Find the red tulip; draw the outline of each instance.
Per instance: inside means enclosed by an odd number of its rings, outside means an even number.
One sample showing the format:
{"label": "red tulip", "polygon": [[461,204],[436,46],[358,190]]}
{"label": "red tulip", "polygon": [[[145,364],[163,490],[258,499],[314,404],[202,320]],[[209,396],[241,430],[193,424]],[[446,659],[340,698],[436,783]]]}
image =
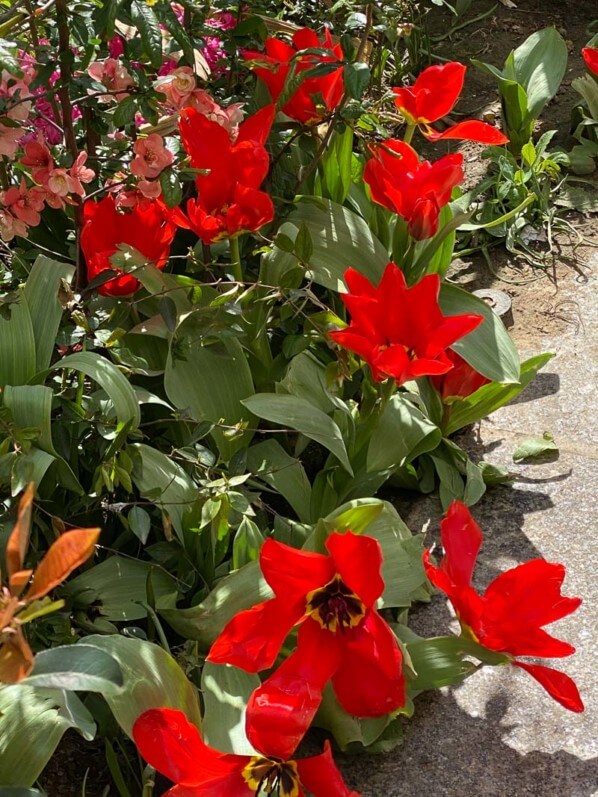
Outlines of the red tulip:
{"label": "red tulip", "polygon": [[274,105],[269,105],[248,118],[240,125],[237,140],[232,144],[228,133],[223,127],[192,108],[182,109],[180,121],[181,136],[193,168],[206,171],[196,177],[198,198],[187,201],[186,215],[180,208],[175,217],[176,223],[195,232],[205,244],[209,244],[248,231],[255,231],[273,219],[274,213],[273,201],[266,192],[258,190],[269,170],[269,156],[264,145],[269,135],[275,112]]}
{"label": "red tulip", "polygon": [[593,74],[598,75],[598,48],[587,47],[582,49],[582,55],[585,62],[588,68]]}
{"label": "red tulip", "polygon": [[407,287],[403,273],[394,263],[389,263],[377,288],[355,269],[347,269],[344,277],[350,292],[340,295],[352,317],[348,328],[329,333],[333,340],[363,358],[368,364],[376,382],[392,376],[399,386],[409,380],[424,376],[446,374],[453,366],[444,350],[477,327],[484,319],[477,315],[443,316],[438,305],[440,279],[437,274],[427,276],[411,288]]}
{"label": "red tulip", "polygon": [[439,393],[444,401],[458,397],[465,398],[477,391],[480,387],[490,383],[490,380],[478,372],[458,354],[454,350],[448,349],[446,355],[453,365],[452,369],[443,375],[431,377],[431,382]]}
{"label": "red tulip", "polygon": [[493,126],[477,120],[463,121],[448,128],[442,133],[438,133],[429,125],[445,116],[453,109],[463,89],[466,67],[458,62],[450,62],[443,65],[432,66],[422,71],[412,87],[394,88],[395,104],[410,125],[418,125],[424,136],[430,140],[452,139],[469,140],[491,145],[500,145],[508,143],[509,139]]}
{"label": "red tulip", "polygon": [[472,574],[483,537],[481,531],[464,504],[454,500],[441,524],[441,534],[444,556],[437,568],[430,561],[430,551],[424,552],[424,565],[430,581],[448,596],[455,609],[465,635],[473,638],[481,645],[491,650],[507,654],[512,664],[525,670],[537,680],[555,700],[569,710],[580,712],[585,709],[574,681],[563,673],[548,667],[519,661],[515,657],[522,656],[545,657],[564,657],[576,652],[574,647],[549,635],[542,627],[575,612],[582,599],[564,597],[560,591],[565,575],[565,566],[536,559],[505,571],[490,583],[483,595],[479,595],[471,585]]}
{"label": "red tulip", "polygon": [[197,727],[190,722],[183,712],[167,708],[156,708],[144,712],[133,725],[133,737],[141,755],[153,767],[177,785],[165,792],[165,797],[246,797],[275,791],[281,797],[305,797],[305,788],[316,797],[361,797],[348,789],[334,763],[329,742],[325,742],[324,753],[313,757],[294,760],[280,759],[265,751],[249,756],[222,753],[205,744]]}
{"label": "red tulip", "polygon": [[228,663],[253,673],[272,667],[284,641],[293,627],[299,625],[296,650],[253,694],[247,707],[247,735],[253,746],[282,759],[288,758],[306,731],[320,703],[322,690],[329,679],[341,705],[351,714],[363,717],[381,716],[405,705],[405,689],[401,653],[392,631],[374,607],[385,586],[381,576],[382,550],[375,538],[349,533],[331,533],[326,543],[329,556],[296,549],[268,538],[260,553],[261,570],[276,596],[239,614],[230,621],[212,647],[207,660],[217,663]]}
{"label": "red tulip", "polygon": [[[292,38],[293,46],[275,38],[268,38],[265,43],[265,54],[257,51],[244,51],[243,55],[246,60],[257,63],[250,67],[267,86],[273,101],[277,102],[282,92],[292,67],[296,76],[318,65],[343,61],[343,53],[340,45],[333,46],[330,30],[326,29],[323,42],[312,29],[305,28],[296,32]],[[311,124],[319,122],[339,105],[343,95],[343,67],[340,66],[327,74],[305,79],[282,108],[283,112],[292,119],[304,124]],[[330,55],[319,55],[308,54],[297,57],[297,52],[314,48],[329,50]]]}
{"label": "red tulip", "polygon": [[[162,269],[167,263],[176,228],[172,220],[172,214],[160,201],[142,202],[129,212],[122,213],[117,210],[113,195],[110,194],[98,203],[88,202],[84,204],[84,223],[81,234],[81,246],[86,259],[89,281],[106,269],[120,270],[110,263],[110,257],[117,252],[119,244],[126,244],[134,248],[150,263]],[[99,293],[106,296],[120,296],[132,294],[139,289],[141,283],[131,274],[124,274],[109,280],[98,288]]]}
{"label": "red tulip", "polygon": [[464,176],[462,166],[463,156],[459,154],[446,155],[433,163],[426,161],[420,162],[417,153],[407,144],[398,140],[387,140],[383,145],[370,148],[373,156],[366,164],[363,179],[369,185],[372,199],[399,215],[408,222],[410,234],[418,241],[432,236],[437,232],[440,209],[450,201],[453,188],[462,182]]}

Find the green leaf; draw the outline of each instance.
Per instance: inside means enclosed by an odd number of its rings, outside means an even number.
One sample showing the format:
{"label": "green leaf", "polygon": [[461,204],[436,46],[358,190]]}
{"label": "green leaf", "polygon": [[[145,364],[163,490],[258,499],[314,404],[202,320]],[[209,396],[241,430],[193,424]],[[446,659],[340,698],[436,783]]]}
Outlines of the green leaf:
{"label": "green leaf", "polygon": [[161,21],[171,35],[180,46],[183,52],[183,55],[187,65],[193,67],[195,62],[194,46],[192,41],[184,27],[179,21],[170,4],[168,3],[163,3],[160,8]]}
{"label": "green leaf", "polygon": [[502,406],[513,400],[535,377],[537,373],[554,355],[550,353],[546,353],[531,358],[522,363],[520,371],[519,382],[515,384],[489,384],[483,386],[467,398],[455,400],[451,405],[449,420],[445,430],[445,436],[450,435],[462,428],[493,413]]}
{"label": "green leaf", "polygon": [[158,450],[145,444],[134,444],[128,448],[133,455],[134,466],[131,476],[142,497],[151,500],[171,519],[180,541],[183,542],[184,517],[191,510],[197,501],[198,494],[197,487],[182,467]]}
{"label": "green leaf", "polygon": [[290,456],[276,440],[270,439],[250,447],[247,453],[247,466],[258,478],[278,491],[288,502],[301,522],[309,522],[310,518],[311,494],[311,485],[300,460]]}
{"label": "green leaf", "polygon": [[162,606],[167,607],[174,605],[177,592],[176,581],[162,568],[140,560],[113,555],[101,563],[91,568],[68,582],[62,589],[65,596],[74,601],[75,605],[89,607],[94,603],[94,612],[111,621],[129,621],[142,619],[147,616],[146,608],[141,604],[147,602],[148,578],[151,573],[151,584],[158,608]]}
{"label": "green leaf", "polygon": [[413,697],[423,691],[454,685],[460,683],[477,669],[477,664],[463,659],[464,651],[459,637],[438,637],[421,640],[406,644],[413,668],[417,674],[414,679],[408,681],[409,692]]}
{"label": "green leaf", "polygon": [[24,385],[36,374],[36,356],[35,333],[29,307],[24,291],[20,289],[17,301],[8,305],[3,305],[0,317],[0,389],[7,385]]}
{"label": "green leaf", "polygon": [[114,111],[112,117],[113,126],[117,128],[125,127],[133,123],[138,109],[138,102],[136,96],[128,96],[119,102]]}
{"label": "green leaf", "polygon": [[513,454],[513,461],[519,462],[540,456],[548,451],[559,451],[553,437],[549,432],[545,432],[542,437],[532,437],[525,440],[519,445]]}
{"label": "green leaf", "polygon": [[1,796],[4,797],[46,797],[46,794],[36,789],[21,787],[2,787]]}
{"label": "green leaf", "polygon": [[118,723],[124,732],[131,738],[132,727],[138,716],[147,710],[160,707],[177,709],[184,712],[189,720],[199,727],[201,723],[200,713],[196,690],[174,658],[159,646],[142,640],[131,639],[116,635],[105,636],[93,635],[85,638],[85,645],[90,645],[114,658],[120,666],[123,676],[123,688],[118,692],[111,692],[104,696]]}
{"label": "green leaf", "polygon": [[345,88],[350,97],[357,100],[361,99],[370,81],[370,68],[366,63],[354,62],[346,65],[344,69],[344,82]]}
{"label": "green leaf", "polygon": [[222,752],[240,755],[257,755],[247,738],[245,731],[245,710],[252,692],[260,686],[261,682],[259,676],[228,665],[217,665],[207,661],[202,668],[201,689],[204,705],[204,715],[202,727],[202,735],[205,742],[212,747]]}
{"label": "green leaf", "polygon": [[444,314],[449,316],[467,313],[481,315],[485,318],[478,328],[453,344],[452,348],[480,373],[495,382],[506,383],[518,383],[520,373],[520,364],[517,350],[502,321],[483,300],[455,286],[446,283],[441,286],[439,304]]}
{"label": "green leaf", "polygon": [[322,175],[322,186],[325,196],[333,201],[342,205],[346,198],[352,184],[352,173],[353,143],[354,135],[352,129],[348,124],[341,133],[337,128],[321,161],[319,169]]}
{"label": "green leaf", "polygon": [[436,448],[442,437],[440,429],[432,423],[401,393],[395,393],[390,399],[371,436],[367,456],[367,468],[369,472],[384,470],[388,468],[404,466],[421,454]]}
{"label": "green leaf", "polygon": [[218,581],[205,600],[196,606],[186,609],[162,609],[159,613],[177,633],[186,638],[198,641],[202,649],[207,651],[222,631],[224,627],[237,613],[273,596],[271,589],[262,577],[258,563],[252,562]]}
{"label": "green leaf", "polygon": [[69,283],[74,275],[74,266],[48,258],[44,255],[38,255],[29,275],[23,291],[29,308],[35,341],[36,353],[36,368],[38,372],[48,368],[54,351],[56,338],[63,313],[63,305],[58,298],[64,282]]}
{"label": "green leaf", "polygon": [[162,37],[159,24],[159,21],[151,7],[146,4],[143,0],[133,0],[131,7],[131,13],[134,24],[139,31],[145,54],[154,68],[159,69],[162,63]]}
{"label": "green leaf", "polygon": [[254,415],[284,427],[291,428],[312,439],[317,441],[337,457],[349,474],[353,475],[352,470],[340,429],[333,419],[304,399],[293,396],[262,393],[247,398],[242,402]]}
{"label": "green leaf", "polygon": [[286,223],[281,226],[280,231],[295,241],[300,226],[305,223],[310,233],[313,244],[313,253],[310,260],[308,276],[325,287],[337,291],[345,291],[344,274],[347,268],[354,267],[376,284],[381,278],[388,261],[387,250],[372,233],[368,224],[363,218],[347,208],[326,199],[302,198],[297,204]]}
{"label": "green leaf", "polygon": [[524,85],[528,99],[528,111],[530,116],[535,119],[539,116],[545,106],[556,94],[566,71],[568,56],[567,46],[562,36],[553,26],[536,32],[527,38],[525,42],[514,51],[514,66],[518,81]]}
{"label": "green leaf", "polygon": [[84,643],[61,646],[41,651],[35,656],[34,667],[30,675],[21,682],[23,685],[61,689],[69,691],[94,691],[104,693],[118,691],[123,685],[123,677],[119,664],[112,656]]}
{"label": "green leaf", "polygon": [[144,546],[146,544],[151,528],[151,518],[147,511],[138,506],[134,506],[129,512],[127,516],[128,525],[131,530]]}
{"label": "green leaf", "polygon": [[183,198],[183,189],[178,175],[175,170],[171,168],[167,168],[161,172],[159,180],[162,191],[162,195],[166,204],[170,208],[177,207],[181,202]]}
{"label": "green leaf", "polygon": [[[177,409],[187,410],[196,421],[207,421],[224,424],[229,427],[250,422],[252,417],[243,407],[243,400],[254,393],[252,374],[240,342],[234,338],[223,338],[221,343],[208,346],[197,345],[202,336],[201,319],[192,315],[178,326],[176,337],[176,349],[171,346],[165,371],[164,384],[167,396]],[[236,451],[247,446],[252,436],[250,432],[240,433],[233,438],[226,434],[226,430],[215,428],[212,435],[224,460],[228,461]]]}
{"label": "green leaf", "polygon": [[17,76],[17,77],[22,75],[22,70],[17,57],[18,46],[16,42],[12,42],[2,38],[0,41],[0,69],[4,69],[12,75]]}
{"label": "green leaf", "polygon": [[76,695],[58,690],[37,689],[20,684],[0,687],[0,783],[4,786],[17,786],[28,787],[34,784],[54,752],[65,731],[70,728],[79,729],[87,740],[94,739],[95,725],[91,716]]}
{"label": "green leaf", "polygon": [[294,253],[301,262],[308,265],[313,253],[313,244],[310,231],[306,224],[302,223],[295,239],[294,246]]}
{"label": "green leaf", "polygon": [[124,374],[109,360],[94,352],[83,352],[69,355],[52,365],[50,370],[69,368],[81,372],[99,384],[110,398],[113,404],[118,424],[129,424],[130,431],[138,428],[140,421],[140,410],[135,393]]}
{"label": "green leaf", "polygon": [[244,517],[238,528],[233,541],[232,560],[232,565],[235,570],[252,561],[257,561],[259,553],[264,541],[264,537],[256,523],[247,517]]}

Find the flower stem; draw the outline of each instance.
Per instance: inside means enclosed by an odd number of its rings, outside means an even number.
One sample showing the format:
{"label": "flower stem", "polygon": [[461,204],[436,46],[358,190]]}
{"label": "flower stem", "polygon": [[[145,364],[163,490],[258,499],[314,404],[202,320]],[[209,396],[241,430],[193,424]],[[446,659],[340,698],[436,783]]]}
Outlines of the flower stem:
{"label": "flower stem", "polygon": [[240,251],[239,238],[238,236],[230,239],[229,243],[230,245],[230,249],[232,272],[236,281],[242,283],[244,282],[244,277],[241,260]]}
{"label": "flower stem", "polygon": [[403,141],[407,144],[410,144],[417,125],[414,123],[409,123],[408,122]]}

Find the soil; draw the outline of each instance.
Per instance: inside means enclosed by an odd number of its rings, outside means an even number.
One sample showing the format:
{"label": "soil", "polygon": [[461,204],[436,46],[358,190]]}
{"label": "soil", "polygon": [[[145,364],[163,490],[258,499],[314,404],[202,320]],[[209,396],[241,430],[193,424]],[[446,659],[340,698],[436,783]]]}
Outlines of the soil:
{"label": "soil", "polygon": [[[514,322],[511,331],[518,346],[523,349],[538,348],[542,336],[580,327],[581,323],[574,300],[560,298],[562,287],[586,279],[588,253],[598,244],[598,220],[573,213],[568,220],[580,228],[585,240],[583,245],[575,246],[574,240],[565,235],[556,235],[554,259],[544,268],[535,268],[526,262],[517,262],[501,245],[490,250],[490,264],[481,255],[456,261],[449,276],[451,280],[472,290],[491,286],[507,293],[512,301]],[[578,96],[571,88],[571,81],[585,71],[579,52],[591,37],[590,25],[598,16],[597,0],[519,0],[517,8],[507,8],[500,0],[490,15],[433,45],[434,52],[445,58],[465,61],[476,58],[501,66],[510,50],[522,43],[532,32],[553,24],[566,39],[570,54],[569,69],[555,100],[545,109],[539,130],[558,130],[554,141],[565,148],[570,147],[570,112]],[[101,742],[86,743],[73,731],[68,731],[39,781],[49,797],[118,797],[118,791],[112,783]],[[500,116],[495,82],[472,67],[468,71],[465,91],[455,119],[486,114]],[[458,148],[464,155],[469,185],[475,184],[484,173],[484,162],[479,159],[480,145],[465,143]],[[449,12],[435,9],[430,16],[430,35],[444,35],[452,19]],[[475,0],[468,16],[474,17],[492,8],[493,0]],[[82,785],[87,771],[85,791]],[[158,786],[156,795],[163,792]]]}

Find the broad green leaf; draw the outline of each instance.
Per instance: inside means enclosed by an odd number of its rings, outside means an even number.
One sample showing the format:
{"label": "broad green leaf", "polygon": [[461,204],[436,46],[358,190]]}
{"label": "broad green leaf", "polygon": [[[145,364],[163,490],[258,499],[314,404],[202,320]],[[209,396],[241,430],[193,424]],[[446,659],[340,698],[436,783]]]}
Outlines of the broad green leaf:
{"label": "broad green leaf", "polygon": [[264,537],[257,524],[247,517],[244,517],[237,530],[233,541],[232,558],[232,565],[235,570],[252,561],[257,561],[261,548],[264,542]]}
{"label": "broad green leaf", "polygon": [[135,444],[128,447],[133,459],[132,478],[142,497],[150,500],[164,512],[171,519],[179,540],[183,542],[184,519],[186,514],[191,511],[197,500],[198,494],[197,487],[183,468],[163,453],[152,447],[144,444]]}
{"label": "broad green leaf", "polygon": [[205,600],[196,606],[186,609],[160,610],[160,614],[176,632],[185,638],[198,641],[205,652],[220,634],[225,626],[237,613],[273,596],[271,589],[262,577],[258,563],[252,562],[218,581]]}
{"label": "broad green leaf", "polygon": [[483,300],[458,287],[444,283],[441,288],[439,301],[441,309],[446,316],[471,313],[484,316],[484,320],[475,330],[453,344],[452,348],[480,373],[495,382],[506,383],[518,383],[520,373],[520,364],[517,350],[502,321]]}
{"label": "broad green leaf", "polygon": [[453,685],[460,683],[477,669],[476,664],[463,658],[463,650],[458,637],[437,638],[425,639],[408,644],[407,647],[414,670],[417,674],[414,680],[408,680],[408,688],[410,695],[414,696],[423,691]]}
{"label": "broad green leaf", "polygon": [[255,393],[250,369],[241,345],[236,338],[223,338],[222,343],[206,346],[201,345],[201,322],[192,315],[179,325],[169,353],[164,380],[166,395],[177,409],[187,410],[195,421],[208,421],[225,425],[230,429],[214,428],[212,435],[224,460],[228,461],[236,451],[247,446],[251,437],[251,432],[241,432],[233,437],[229,432],[237,425],[251,422],[251,416],[243,406],[243,400]]}
{"label": "broad green leaf", "polygon": [[333,419],[306,400],[293,396],[262,393],[250,397],[242,402],[254,415],[284,427],[293,429],[310,438],[317,441],[337,457],[345,469],[353,476],[352,470],[340,429]]}
{"label": "broad green leaf", "polygon": [[79,729],[87,740],[93,739],[95,732],[93,719],[76,696],[59,690],[39,689],[21,684],[0,687],[0,783],[4,786],[17,786],[28,787],[34,784],[51,757],[66,730],[70,728]]}
{"label": "broad green leaf", "polygon": [[310,518],[311,492],[311,486],[300,460],[289,455],[276,440],[269,439],[250,447],[247,453],[247,466],[258,478],[278,491],[288,502],[301,522],[309,522]]}
{"label": "broad green leaf", "polygon": [[84,643],[65,645],[41,651],[35,657],[33,672],[22,683],[23,685],[61,689],[72,691],[95,691],[103,694],[120,690],[123,685],[123,676],[118,662],[110,655]]}
{"label": "broad green leaf", "polygon": [[222,752],[240,755],[256,755],[256,752],[247,739],[245,731],[245,710],[252,692],[260,686],[261,682],[257,674],[249,673],[229,665],[217,665],[207,661],[202,668],[201,689],[204,706],[204,714],[202,726],[202,735],[205,742],[212,747]]}
{"label": "broad green leaf", "polygon": [[388,262],[387,250],[377,238],[373,235],[367,222],[354,212],[338,204],[326,199],[315,199],[303,198],[297,204],[286,223],[279,230],[294,241],[301,224],[305,224],[310,233],[313,244],[313,252],[309,265],[308,276],[325,287],[337,291],[345,291],[344,272],[350,267],[354,267],[377,285]]}
{"label": "broad green leaf", "polygon": [[177,589],[175,580],[162,568],[140,560],[113,555],[100,564],[96,565],[68,582],[63,589],[65,596],[74,601],[75,606],[90,607],[94,603],[94,612],[111,621],[130,621],[145,618],[148,613],[142,604],[148,601],[148,579],[151,573],[151,587],[155,596],[157,608],[173,606],[175,602]]}
{"label": "broad green leaf", "polygon": [[68,368],[81,372],[99,384],[112,401],[117,420],[121,424],[129,424],[129,428],[134,431],[140,424],[140,411],[136,396],[126,377],[110,360],[94,352],[80,352],[65,357],[51,366],[51,370]]}
{"label": "broad green leaf", "polygon": [[138,101],[135,96],[127,96],[118,103],[115,108],[112,117],[112,122],[115,128],[125,127],[133,123],[139,107]]}
{"label": "broad green leaf", "polygon": [[533,118],[537,118],[545,106],[556,94],[566,71],[568,55],[567,46],[561,34],[553,27],[548,27],[534,33],[521,45],[514,52],[514,66],[518,81],[524,85],[527,94],[529,115]]}
{"label": "broad green leaf", "polygon": [[124,732],[130,737],[135,720],[145,711],[154,708],[173,708],[184,712],[190,721],[199,727],[201,723],[199,704],[196,690],[174,658],[159,646],[142,640],[126,638],[118,635],[101,636],[93,635],[85,638],[84,645],[89,645],[112,656],[119,663],[123,676],[123,688],[118,692],[111,692],[104,696],[118,723]]}
{"label": "broad green leaf", "polygon": [[489,384],[482,387],[465,399],[458,399],[451,404],[449,420],[445,430],[445,436],[450,435],[462,428],[493,413],[502,406],[513,400],[535,377],[537,373],[554,355],[550,353],[545,353],[531,358],[522,363],[518,384]]}
{"label": "broad green leaf", "polygon": [[24,385],[36,374],[36,356],[35,333],[28,303],[23,288],[18,293],[17,301],[8,305],[3,305],[0,315],[0,389],[7,385]]}
{"label": "broad green leaf", "polygon": [[549,432],[545,432],[542,437],[533,437],[525,439],[517,448],[513,454],[513,461],[518,462],[537,457],[549,451],[559,451],[553,437]]}
{"label": "broad green leaf", "polygon": [[35,442],[36,447],[50,455],[56,460],[58,473],[61,483],[68,489],[81,495],[83,490],[75,474],[66,460],[58,454],[53,443],[51,429],[52,420],[51,416],[53,396],[52,388],[40,385],[21,385],[16,387],[6,386],[4,393],[4,404],[11,409],[12,417],[16,425],[21,428],[34,428],[39,430],[39,435]]}
{"label": "broad green leaf", "polygon": [[134,23],[139,32],[145,53],[153,67],[157,69],[162,65],[162,38],[159,21],[153,9],[143,0],[133,0],[131,7],[131,14]]}
{"label": "broad green leaf", "polygon": [[363,95],[370,81],[370,68],[366,63],[354,62],[346,65],[344,69],[344,82],[346,90],[350,97],[359,100]]}
{"label": "broad green leaf", "polygon": [[321,161],[322,182],[326,197],[337,203],[342,204],[345,200],[352,183],[353,131],[348,124],[342,132],[335,131],[329,146]]}
{"label": "broad green leaf", "polygon": [[408,463],[421,454],[434,449],[439,443],[442,436],[439,428],[431,422],[401,393],[395,393],[390,399],[371,436],[367,457],[367,468],[369,472],[384,470],[391,467],[400,467]]}
{"label": "broad green leaf", "polygon": [[348,412],[347,408],[344,402],[336,396],[328,389],[326,377],[326,367],[310,352],[304,351],[294,357],[289,364],[285,376],[276,386],[276,393],[287,393],[305,399],[325,413],[329,413],[336,408]]}
{"label": "broad green leaf", "polygon": [[17,787],[2,787],[1,797],[47,797],[45,793],[33,788]]}
{"label": "broad green leaf", "polygon": [[42,371],[49,367],[55,344],[56,338],[63,312],[63,307],[58,297],[62,287],[63,282],[70,283],[74,273],[74,266],[48,258],[44,255],[39,255],[36,260],[27,279],[23,292],[26,298],[30,313],[33,328],[36,350],[36,371]]}

